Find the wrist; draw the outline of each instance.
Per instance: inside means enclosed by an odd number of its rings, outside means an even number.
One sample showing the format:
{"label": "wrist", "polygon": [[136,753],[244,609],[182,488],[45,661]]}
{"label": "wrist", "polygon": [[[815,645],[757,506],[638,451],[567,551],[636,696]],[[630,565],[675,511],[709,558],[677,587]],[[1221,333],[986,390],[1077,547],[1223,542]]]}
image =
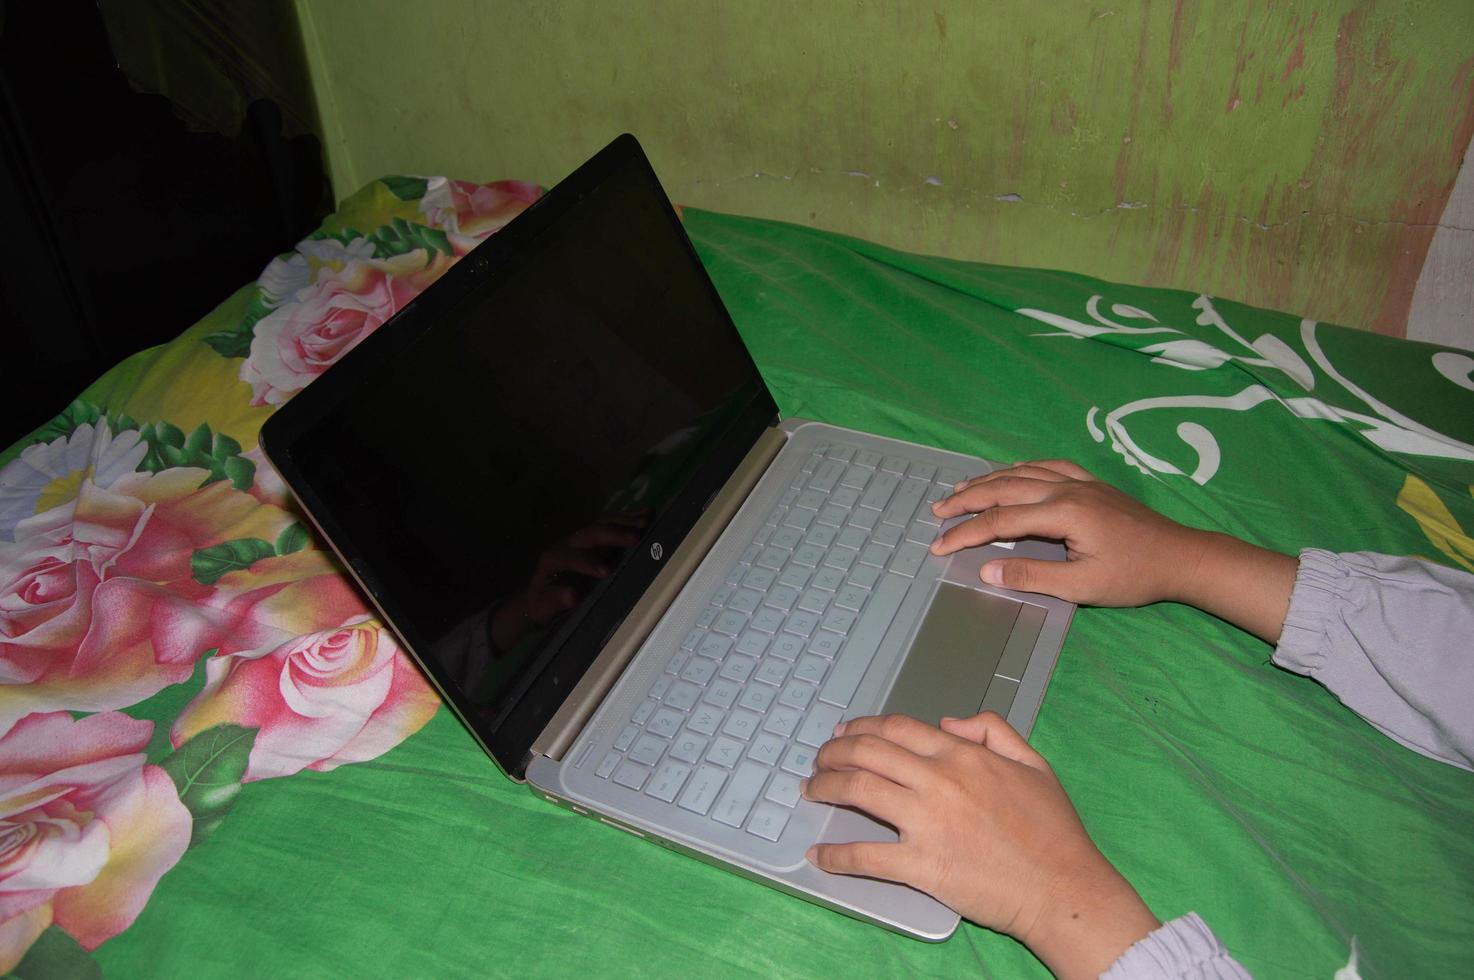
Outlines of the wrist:
{"label": "wrist", "polygon": [[1159,927],[1160,923],[1127,880],[1101,856],[1104,867],[1086,876],[1076,876],[1056,889],[1045,906],[1025,930],[1016,935],[1060,980],[1076,977],[1096,977],[1109,968],[1127,949]]}
{"label": "wrist", "polygon": [[1286,614],[1298,569],[1298,558],[1257,546],[1223,533],[1188,528],[1191,537],[1186,560],[1171,593],[1172,600],[1193,606],[1218,617],[1270,643],[1277,643]]}

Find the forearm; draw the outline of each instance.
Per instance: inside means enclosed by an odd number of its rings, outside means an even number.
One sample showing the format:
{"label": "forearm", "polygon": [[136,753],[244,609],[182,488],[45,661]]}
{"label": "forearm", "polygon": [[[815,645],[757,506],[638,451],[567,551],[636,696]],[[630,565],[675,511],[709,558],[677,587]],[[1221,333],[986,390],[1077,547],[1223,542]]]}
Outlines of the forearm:
{"label": "forearm", "polygon": [[1228,535],[1209,531],[1191,530],[1182,568],[1169,570],[1170,584],[1164,590],[1165,598],[1197,607],[1273,644],[1278,642],[1296,580],[1298,562],[1295,557],[1259,547]]}

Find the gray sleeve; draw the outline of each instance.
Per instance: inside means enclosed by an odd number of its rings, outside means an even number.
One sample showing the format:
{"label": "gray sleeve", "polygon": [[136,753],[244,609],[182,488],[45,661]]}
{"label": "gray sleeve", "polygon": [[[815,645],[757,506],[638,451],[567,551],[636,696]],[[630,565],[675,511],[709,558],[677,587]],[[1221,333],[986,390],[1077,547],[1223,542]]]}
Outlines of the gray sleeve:
{"label": "gray sleeve", "polygon": [[1363,553],[1336,554],[1309,548],[1300,553],[1299,569],[1274,663],[1321,682],[1347,706],[1385,734],[1414,751],[1461,768],[1474,769],[1474,664],[1474,575],[1412,558]]}
{"label": "gray sleeve", "polygon": [[1101,980],[1226,980],[1251,980],[1250,974],[1233,958],[1197,913],[1190,913],[1166,923],[1133,945],[1101,976]]}

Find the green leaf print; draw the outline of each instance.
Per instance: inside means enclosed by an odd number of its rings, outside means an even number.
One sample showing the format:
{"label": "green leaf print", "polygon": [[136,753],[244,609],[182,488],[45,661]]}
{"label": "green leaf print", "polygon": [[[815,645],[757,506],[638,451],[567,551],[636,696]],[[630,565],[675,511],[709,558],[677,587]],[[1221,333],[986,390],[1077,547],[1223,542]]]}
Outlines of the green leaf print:
{"label": "green leaf print", "polygon": [[213,585],[223,576],[231,572],[249,568],[254,562],[278,554],[274,544],[258,538],[242,538],[224,542],[218,545],[195,551],[191,558],[191,570],[193,579],[201,585]]}
{"label": "green leaf print", "polygon": [[161,761],[160,765],[175,784],[180,800],[192,815],[193,825],[190,846],[196,845],[213,833],[236,803],[258,729],[231,724],[221,724],[199,733]]}
{"label": "green leaf print", "polygon": [[402,176],[391,176],[382,178],[381,182],[398,198],[403,201],[412,201],[421,199],[425,194],[428,182],[425,178]]}
{"label": "green leaf print", "polygon": [[287,528],[278,536],[275,545],[277,555],[286,555],[300,551],[309,543],[310,537],[305,527],[300,522],[293,524]]}

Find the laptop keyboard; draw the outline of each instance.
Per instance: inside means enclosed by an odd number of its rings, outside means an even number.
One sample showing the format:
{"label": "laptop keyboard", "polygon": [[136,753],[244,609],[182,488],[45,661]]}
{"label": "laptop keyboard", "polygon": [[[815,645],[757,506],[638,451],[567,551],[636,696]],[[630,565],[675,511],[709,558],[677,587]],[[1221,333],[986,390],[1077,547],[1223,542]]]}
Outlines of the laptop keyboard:
{"label": "laptop keyboard", "polygon": [[598,776],[659,801],[769,841],[778,841],[799,801],[799,780],[811,774],[815,755],[845,713],[905,595],[925,563],[941,523],[929,508],[966,474],[927,463],[834,443],[817,446],[725,579],[596,769]]}

